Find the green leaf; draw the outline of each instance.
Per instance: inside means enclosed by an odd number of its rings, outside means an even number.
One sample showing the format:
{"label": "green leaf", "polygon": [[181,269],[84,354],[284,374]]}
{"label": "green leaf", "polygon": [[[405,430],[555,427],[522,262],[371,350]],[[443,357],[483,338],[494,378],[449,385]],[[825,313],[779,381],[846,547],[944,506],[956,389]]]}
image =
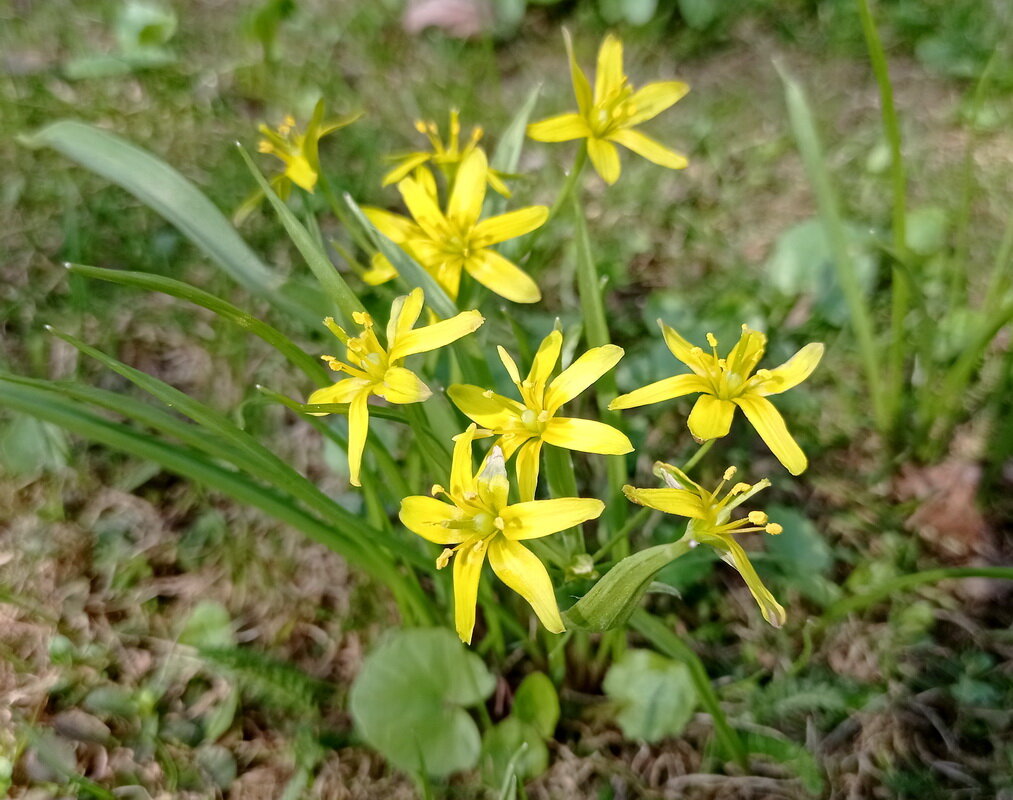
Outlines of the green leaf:
{"label": "green leaf", "polygon": [[54,123],[34,133],[20,138],[21,143],[31,148],[49,147],[93,172],[120,186],[175,226],[237,282],[253,293],[270,301],[282,309],[305,318],[305,313],[278,294],[284,280],[266,266],[241,238],[225,217],[195,185],[159,158],[116,135],[81,122],[67,120]]}
{"label": "green leaf", "polygon": [[945,209],[938,206],[924,206],[908,211],[905,229],[907,246],[914,253],[924,257],[933,255],[941,251],[945,247],[949,230],[949,219]]}
{"label": "green leaf", "polygon": [[695,30],[704,30],[712,24],[718,15],[720,4],[719,0],[678,0],[679,10],[683,19],[689,27]]}
{"label": "green leaf", "polygon": [[789,740],[760,732],[750,731],[743,734],[744,742],[750,753],[765,755],[792,770],[799,778],[803,786],[811,795],[818,796],[822,795],[824,784],[821,767],[805,747]]}
{"label": "green leaf", "polygon": [[606,573],[586,595],[562,614],[567,627],[596,632],[602,632],[623,625],[637,607],[641,598],[653,580],[658,571],[689,550],[689,543],[678,541],[645,549],[621,560]]}
{"label": "green leaf", "polygon": [[522,781],[534,778],[543,773],[548,767],[549,755],[546,745],[536,729],[511,715],[487,731],[482,739],[482,765],[487,785],[500,788],[513,776]]}
{"label": "green leaf", "polygon": [[603,684],[604,691],[618,706],[616,718],[626,737],[653,742],[680,734],[696,709],[698,698],[689,669],[684,663],[669,659],[651,651],[631,649],[626,651],[621,659],[610,667]]}
{"label": "green leaf", "polygon": [[464,708],[478,704],[490,695],[496,682],[478,656],[468,651],[450,630],[436,628],[397,630],[366,658],[350,692],[350,709],[358,731],[369,744],[380,752],[396,767],[415,774],[424,773],[438,777],[474,767],[479,759],[481,743],[477,726]]}
{"label": "green leaf", "polygon": [[229,647],[236,643],[229,611],[218,601],[206,600],[198,603],[187,618],[179,637],[179,643],[200,649]]}
{"label": "green leaf", "polygon": [[0,429],[0,468],[9,475],[28,476],[64,468],[68,464],[69,447],[65,434],[58,428],[27,415],[17,415]]}
{"label": "green leaf", "polygon": [[511,715],[532,727],[544,738],[551,738],[558,722],[560,713],[559,699],[555,688],[551,681],[544,673],[534,672],[525,677],[518,688],[514,698]]}
{"label": "green leaf", "polygon": [[183,282],[169,278],[141,272],[109,269],[69,263],[66,268],[73,274],[173,296],[210,310],[220,317],[254,334],[273,347],[292,364],[300,369],[320,387],[329,386],[332,382],[319,360],[308,355],[288,337],[272,326],[254,317],[236,306],[209,293]]}
{"label": "green leaf", "polygon": [[[813,298],[814,305],[823,319],[840,326],[848,322],[849,313],[834,265],[834,256],[824,223],[817,217],[796,224],[780,234],[766,263],[765,269],[774,287],[790,297],[807,295]],[[872,290],[875,277],[876,262],[871,249],[871,240],[867,231],[855,224],[845,223],[845,231],[862,297],[867,297]]]}
{"label": "green leaf", "polygon": [[237,145],[240,154],[260,188],[278,216],[290,238],[313,273],[324,293],[334,305],[336,314],[342,317],[346,326],[353,325],[353,313],[365,310],[357,296],[352,291],[318,242],[274,191],[245,149]]}
{"label": "green leaf", "polygon": [[[501,136],[490,162],[490,167],[499,172],[509,174],[516,173],[525,141],[527,125],[541,90],[540,84],[532,89]],[[491,193],[487,199],[487,216],[494,216],[505,212],[508,199],[496,193]]]}

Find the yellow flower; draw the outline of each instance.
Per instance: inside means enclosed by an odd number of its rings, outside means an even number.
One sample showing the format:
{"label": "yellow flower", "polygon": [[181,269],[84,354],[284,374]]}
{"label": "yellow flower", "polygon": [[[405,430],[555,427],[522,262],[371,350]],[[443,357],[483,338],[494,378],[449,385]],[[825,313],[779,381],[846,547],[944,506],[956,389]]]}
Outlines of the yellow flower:
{"label": "yellow flower", "polygon": [[475,422],[501,437],[498,443],[507,459],[517,453],[515,468],[521,499],[534,499],[539,471],[539,459],[543,443],[578,451],[601,454],[618,455],[632,452],[633,446],[622,432],[602,422],[555,416],[561,406],[577,396],[618,363],[624,353],[622,348],[610,344],[590,349],[550,382],[550,378],[561,353],[562,335],[554,330],[544,339],[535,356],[527,378],[522,381],[516,363],[503,347],[498,348],[500,358],[523,399],[519,402],[473,385],[453,385],[448,390],[448,394],[461,411]]}
{"label": "yellow flower", "polygon": [[[520,542],[549,535],[599,517],[605,505],[598,499],[565,498],[508,504],[509,485],[502,452],[495,446],[478,474],[473,474],[472,443],[478,432],[474,423],[455,439],[449,490],[434,485],[432,496],[410,496],[402,501],[399,518],[408,529],[428,540],[446,546],[436,563],[442,569],[453,558],[456,630],[462,641],[470,644],[474,627],[477,595],[482,565],[487,554],[494,573],[529,603],[543,625],[554,634],[564,630],[550,579],[544,565]],[[434,495],[443,495],[449,502],[438,499]]]}
{"label": "yellow flower", "polygon": [[629,485],[623,486],[623,491],[632,502],[671,514],[689,518],[686,534],[690,541],[710,546],[718,552],[724,561],[734,567],[743,578],[767,621],[775,627],[780,627],[786,619],[785,611],[763,584],[752,565],[745,551],[733,537],[733,533],[760,531],[775,535],[782,533],[782,526],[769,522],[766,513],[754,511],[739,519],[730,520],[731,513],[737,506],[771,484],[766,478],[755,484],[736,483],[724,496],[720,496],[726,482],[731,480],[737,469],[729,467],[717,488],[712,492],[705,490],[676,467],[658,461],[655,465],[655,473],[665,481],[666,488],[639,489]]}
{"label": "yellow flower", "polygon": [[[431,164],[441,169],[448,180],[448,184],[452,184],[460,164],[477,146],[483,135],[483,130],[480,125],[473,128],[469,139],[462,148],[460,141],[461,128],[458,110],[454,109],[450,111],[449,133],[448,141],[444,143],[440,135],[439,129],[435,122],[419,120],[415,122],[415,129],[428,138],[432,146],[432,151],[417,151],[394,157],[399,163],[384,176],[382,185],[387,186],[399,182],[421,167]],[[504,197],[511,198],[511,193],[496,170],[490,169],[487,174],[488,185]]]}
{"label": "yellow flower", "polygon": [[817,366],[824,352],[823,343],[809,343],[784,364],[772,370],[761,369],[752,374],[765,351],[766,336],[743,325],[741,338],[725,359],[718,356],[716,338],[708,332],[707,337],[712,353],[708,354],[688,342],[674,330],[659,320],[666,343],[676,358],[693,371],[661,380],[619,397],[610,403],[609,409],[626,409],[702,392],[689,415],[688,427],[695,438],[702,441],[723,437],[728,433],[736,407],[740,408],[779,461],[794,475],[801,474],[808,466],[807,458],[788,431],[783,418],[767,397],[784,392],[805,380]]}
{"label": "yellow flower", "polygon": [[285,171],[273,181],[276,190],[281,197],[286,197],[292,183],[313,194],[319,175],[318,143],[321,138],[357,120],[362,114],[355,114],[339,120],[323,121],[323,104],[321,100],[317,105],[305,132],[299,130],[292,115],[287,116],[275,131],[261,123],[259,130],[263,137],[258,146],[259,152],[274,155],[285,164]]}
{"label": "yellow flower", "polygon": [[[453,184],[446,213],[440,209],[432,175],[424,170],[414,178],[406,178],[398,183],[398,188],[414,220],[377,209],[366,209],[365,214],[380,231],[401,246],[427,270],[452,299],[457,297],[462,270],[468,272],[475,280],[506,299],[521,303],[534,303],[541,299],[540,290],[531,277],[491,247],[497,243],[530,233],[547,221],[548,209],[544,206],[530,206],[480,221],[486,190],[488,167],[484,152],[476,147],[462,161]],[[381,260],[373,262],[374,280],[379,283],[385,275],[392,276],[393,267]]]}
{"label": "yellow flower", "polygon": [[484,317],[476,310],[462,312],[453,318],[418,328],[413,328],[423,309],[424,297],[422,289],[417,288],[408,295],[396,298],[392,305],[386,332],[387,348],[381,344],[374,329],[372,317],[364,312],[355,312],[354,321],[364,330],[357,336],[351,337],[330,318],[325,319],[326,326],[346,345],[346,363],[331,356],[322,357],[331,369],[349,376],[328,387],[316,390],[307,401],[311,404],[335,404],[348,403],[349,428],[348,447],[350,482],[358,487],[362,455],[368,430],[368,399],[372,394],[397,405],[425,401],[432,393],[420,378],[400,364],[410,355],[431,351],[449,344],[474,331],[484,323]]}
{"label": "yellow flower", "polygon": [[528,125],[528,137],[543,142],[558,142],[584,138],[587,142],[588,154],[597,172],[607,183],[612,184],[619,178],[621,169],[619,157],[615,144],[620,144],[654,163],[673,169],[684,169],[688,163],[686,158],[635,129],[638,125],[653,118],[682,98],[690,90],[686,83],[677,81],[655,82],[635,91],[623,71],[621,41],[613,35],[606,36],[599,49],[593,95],[589,81],[576,62],[569,34],[564,32],[573,86],[579,111],[556,116]]}

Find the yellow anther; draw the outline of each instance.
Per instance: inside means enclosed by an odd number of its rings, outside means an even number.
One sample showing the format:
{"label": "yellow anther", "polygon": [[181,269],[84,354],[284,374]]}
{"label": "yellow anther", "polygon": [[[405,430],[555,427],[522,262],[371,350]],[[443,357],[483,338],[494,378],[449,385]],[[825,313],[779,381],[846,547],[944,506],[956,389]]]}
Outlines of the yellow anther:
{"label": "yellow anther", "polygon": [[506,524],[502,517],[497,516],[494,520],[493,523],[496,528],[501,531],[505,531]]}
{"label": "yellow anther", "polygon": [[346,331],[338,325],[332,317],[326,317],[323,322],[329,331],[342,342],[347,342],[349,337]]}
{"label": "yellow anther", "polygon": [[749,483],[740,482],[735,484],[730,491],[730,495],[737,495],[749,491],[752,487]]}
{"label": "yellow anther", "polygon": [[436,560],[436,566],[438,570],[441,570],[447,566],[454,553],[454,549],[450,548],[445,548]]}
{"label": "yellow anther", "polygon": [[723,475],[723,480],[727,481],[732,479],[732,478],[736,473],[738,469],[734,466],[729,466],[725,471]]}
{"label": "yellow anther", "polygon": [[371,315],[367,312],[355,311],[352,316],[355,323],[364,327],[370,327],[372,324],[372,320]]}
{"label": "yellow anther", "polygon": [[751,511],[747,516],[749,522],[755,525],[765,525],[768,520],[767,514],[761,511]]}
{"label": "yellow anther", "polygon": [[446,489],[442,485],[438,484],[433,484],[430,490],[430,494],[435,497],[440,494],[447,494]]}
{"label": "yellow anther", "polygon": [[495,393],[491,390],[486,390],[482,392],[483,397],[487,398],[488,399],[492,399]]}
{"label": "yellow anther", "polygon": [[708,332],[706,335],[707,343],[713,348],[717,348],[718,344],[717,340],[713,333]]}
{"label": "yellow anther", "polygon": [[420,119],[414,122],[414,126],[417,131],[422,134],[426,134],[427,132],[426,122]]}
{"label": "yellow anther", "polygon": [[274,149],[271,143],[265,140],[261,140],[258,145],[258,152],[264,154],[268,154],[272,153]]}
{"label": "yellow anther", "polygon": [[772,377],[772,373],[769,369],[762,368],[756,371],[756,376],[764,380],[766,380]]}
{"label": "yellow anther", "polygon": [[764,528],[765,532],[769,534],[776,535],[783,533],[783,528],[780,524],[774,523],[769,523]]}

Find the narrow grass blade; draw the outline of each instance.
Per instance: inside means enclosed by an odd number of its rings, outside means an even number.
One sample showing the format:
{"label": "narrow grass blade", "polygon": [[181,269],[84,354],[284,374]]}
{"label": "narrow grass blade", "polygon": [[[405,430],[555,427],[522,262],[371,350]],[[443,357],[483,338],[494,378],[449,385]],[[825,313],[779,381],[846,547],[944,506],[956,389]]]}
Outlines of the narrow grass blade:
{"label": "narrow grass blade", "polygon": [[274,327],[254,317],[236,306],[209,293],[183,282],[161,276],[141,272],[109,269],[77,264],[68,264],[67,268],[71,273],[145,290],[158,292],[179,298],[210,310],[219,316],[254,334],[273,347],[292,364],[304,372],[319,387],[329,386],[333,382],[319,361],[308,355],[290,339]]}
{"label": "narrow grass blade", "polygon": [[291,239],[314,275],[328,299],[335,305],[338,315],[342,317],[346,325],[352,325],[353,314],[363,310],[363,306],[321,247],[319,243],[281,199],[277,195],[243,147],[237,145],[240,155],[267,199],[275,211]]}
{"label": "narrow grass blade", "polygon": [[66,120],[51,124],[34,133],[20,137],[21,143],[33,149],[48,147],[128,191],[176,227],[236,281],[255,294],[287,308],[279,293],[284,279],[267,267],[243,240],[220,211],[194,184],[162,160],[117,135],[78,121]]}
{"label": "narrow grass blade", "polygon": [[855,334],[872,402],[876,424],[881,432],[887,433],[890,427],[889,406],[881,381],[880,366],[870,312],[864,300],[858,276],[828,169],[824,161],[822,148],[812,113],[801,85],[785,72],[780,71],[790,122],[811,185],[816,196],[822,222],[832,249],[836,273],[848,306],[851,325]]}
{"label": "narrow grass blade", "polygon": [[[541,90],[539,85],[532,89],[501,136],[490,162],[490,167],[499,172],[509,174],[516,173],[526,136],[527,125]],[[488,201],[488,216],[497,215],[506,211],[507,198],[493,192]]]}

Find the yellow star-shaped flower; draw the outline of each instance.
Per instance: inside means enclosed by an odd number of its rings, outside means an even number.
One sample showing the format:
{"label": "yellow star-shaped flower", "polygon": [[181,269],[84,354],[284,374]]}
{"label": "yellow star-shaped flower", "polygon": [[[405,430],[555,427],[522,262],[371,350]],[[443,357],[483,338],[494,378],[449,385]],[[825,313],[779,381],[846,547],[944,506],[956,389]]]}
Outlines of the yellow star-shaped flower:
{"label": "yellow star-shaped flower", "polygon": [[770,481],[764,479],[755,484],[737,483],[722,496],[725,484],[732,479],[737,469],[729,467],[717,488],[712,493],[697,484],[676,467],[658,461],[655,465],[655,473],[667,483],[665,488],[636,488],[627,484],[622,490],[632,502],[678,516],[686,517],[690,519],[685,535],[693,542],[710,546],[742,576],[767,621],[775,627],[780,627],[786,619],[785,611],[763,584],[752,565],[745,551],[733,537],[733,533],[760,531],[776,535],[782,532],[781,525],[769,522],[765,512],[754,511],[739,519],[731,520],[731,511],[758,492],[770,485]]}
{"label": "yellow star-shaped flower", "polygon": [[432,392],[421,379],[401,364],[408,356],[438,349],[474,331],[484,323],[484,317],[476,310],[462,312],[452,318],[414,329],[423,307],[424,297],[422,289],[417,288],[408,295],[396,298],[392,305],[386,332],[387,347],[381,344],[375,332],[372,318],[365,312],[355,313],[355,321],[363,330],[358,336],[351,337],[329,317],[324,323],[346,347],[346,361],[342,362],[332,356],[322,357],[331,369],[350,376],[328,387],[319,389],[308,398],[308,404],[349,404],[348,414],[349,420],[348,453],[351,485],[360,486],[360,467],[369,424],[368,397],[377,396],[397,405],[425,401]]}
{"label": "yellow star-shaped flower", "polygon": [[516,363],[503,347],[498,348],[499,356],[522,397],[520,402],[472,385],[452,385],[447,394],[463,413],[475,422],[501,437],[498,443],[507,459],[517,453],[515,468],[521,499],[532,500],[536,491],[542,443],[579,451],[599,454],[618,455],[632,452],[633,446],[622,432],[602,422],[556,416],[560,408],[582,392],[618,363],[624,353],[622,348],[611,344],[590,349],[552,380],[551,375],[559,359],[562,346],[562,335],[554,330],[542,341],[526,378],[522,381]]}
{"label": "yellow star-shaped flower", "polygon": [[[365,209],[366,216],[381,232],[408,252],[430,273],[451,298],[457,298],[462,272],[467,272],[478,282],[504,298],[519,303],[533,303],[541,300],[541,292],[532,278],[493,248],[495,244],[527,234],[541,226],[548,217],[548,207],[532,206],[481,220],[489,171],[485,153],[476,147],[462,160],[453,183],[446,212],[440,209],[434,180],[427,170],[398,182],[398,188],[413,219],[372,208]],[[377,283],[394,276],[393,266],[383,258],[374,262],[370,282]]]}
{"label": "yellow star-shaped flower", "polygon": [[689,164],[686,158],[637,130],[637,126],[653,118],[680,100],[689,90],[688,84],[677,81],[655,82],[635,91],[623,71],[623,49],[621,41],[613,35],[606,36],[599,49],[593,94],[589,81],[576,62],[569,34],[564,31],[572,81],[578,107],[577,111],[556,116],[528,125],[528,137],[543,142],[558,142],[586,138],[589,158],[598,173],[609,185],[617,182],[621,171],[619,156],[615,144],[619,144],[655,163],[671,169],[683,169]]}
{"label": "yellow star-shaped flower", "polygon": [[767,397],[784,392],[805,380],[818,366],[824,351],[823,343],[809,343],[788,361],[773,370],[761,369],[752,374],[766,350],[766,336],[743,325],[740,339],[725,359],[718,355],[716,338],[711,334],[706,335],[712,352],[708,353],[688,342],[674,330],[659,320],[666,344],[677,359],[689,367],[692,372],[663,379],[617,398],[610,403],[609,409],[627,409],[701,392],[689,416],[688,427],[695,438],[704,441],[725,436],[730,428],[736,407],[740,408],[779,461],[794,475],[801,474],[808,466],[807,458],[789,432],[781,415]]}
{"label": "yellow star-shaped flower", "polygon": [[494,572],[529,603],[543,625],[552,633],[561,633],[564,628],[549,575],[541,562],[522,542],[556,533],[600,516],[605,505],[598,499],[564,498],[508,504],[509,484],[502,452],[495,446],[478,474],[473,474],[472,443],[478,432],[473,423],[467,431],[456,437],[449,490],[434,485],[432,494],[445,496],[446,501],[426,496],[409,496],[402,501],[399,518],[409,530],[445,548],[436,564],[443,569],[453,557],[456,631],[463,642],[470,644],[474,630],[478,589],[482,567],[487,555]]}

